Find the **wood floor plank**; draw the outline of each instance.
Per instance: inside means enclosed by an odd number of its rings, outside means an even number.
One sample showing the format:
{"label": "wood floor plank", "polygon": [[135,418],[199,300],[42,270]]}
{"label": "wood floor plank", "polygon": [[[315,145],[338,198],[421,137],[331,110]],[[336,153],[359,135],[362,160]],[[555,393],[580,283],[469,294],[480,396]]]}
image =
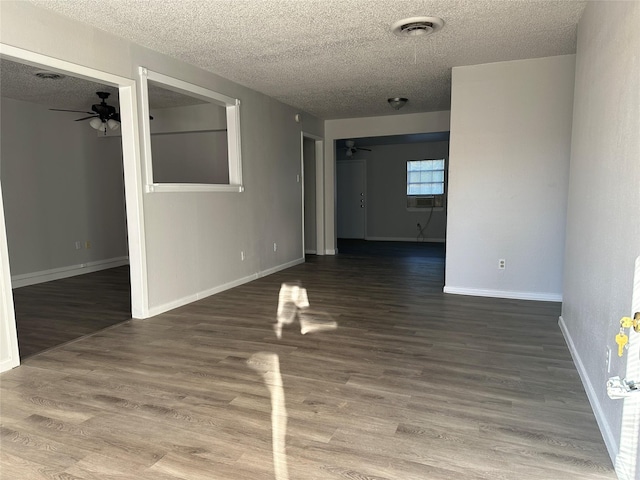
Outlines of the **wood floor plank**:
{"label": "wood floor plank", "polygon": [[130,286],[128,279],[129,266],[124,266],[79,276],[14,289],[13,294],[20,355],[24,359],[41,352],[124,321],[131,318],[131,309]]}
{"label": "wood floor plank", "polygon": [[[98,307],[86,298],[76,299],[66,290],[79,284],[51,282],[40,290],[53,300],[43,313],[51,321],[61,305],[59,327],[83,335],[88,325],[73,326],[74,320],[100,327],[118,318],[117,324],[27,358],[19,368],[0,374],[0,479],[239,480],[275,479],[272,419],[286,419],[286,458],[291,480],[612,480],[616,477],[583,388],[557,324],[559,304],[553,303],[443,295],[444,257],[442,245],[348,242],[338,257],[308,257],[306,263],[143,321],[119,318],[122,305],[129,302],[126,269],[115,270],[96,280],[96,288],[113,289]],[[305,314],[337,322],[337,329],[301,335],[298,320],[285,327],[280,340],[275,332],[280,284],[295,282],[306,288],[311,305]],[[48,330],[36,321],[32,332],[23,329],[23,339],[42,341]],[[271,395],[281,387],[285,402],[279,405]],[[277,358],[277,363],[256,364],[254,358]],[[29,302],[27,289],[20,301]]]}

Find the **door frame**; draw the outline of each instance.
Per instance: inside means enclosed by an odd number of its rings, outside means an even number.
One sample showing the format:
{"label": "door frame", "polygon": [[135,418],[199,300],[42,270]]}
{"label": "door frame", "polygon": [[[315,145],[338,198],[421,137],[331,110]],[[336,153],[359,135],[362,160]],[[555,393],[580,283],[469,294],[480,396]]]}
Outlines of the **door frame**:
{"label": "door frame", "polygon": [[326,255],[324,227],[325,223],[324,216],[324,138],[302,131],[300,143],[301,153],[301,170],[302,174],[301,178],[302,206],[302,258],[305,258],[305,241],[304,200],[305,196],[304,189],[304,138],[314,140],[315,146],[315,152],[316,202],[315,222],[316,224],[316,255]]}
{"label": "door frame", "polygon": [[[136,84],[134,80],[104,72],[19,48],[0,43],[0,57],[19,63],[25,64],[101,83],[118,88],[121,120],[122,144],[126,213],[130,269],[132,318],[145,318],[149,317],[147,270],[143,202],[142,180],[139,143],[139,128],[137,107]],[[13,354],[8,362],[0,361],[0,372],[19,365],[19,354],[17,350],[17,336],[10,271],[4,211],[0,217],[0,266],[3,273],[0,277],[0,311],[4,314],[0,326],[0,331],[8,335],[7,340],[11,347]]]}

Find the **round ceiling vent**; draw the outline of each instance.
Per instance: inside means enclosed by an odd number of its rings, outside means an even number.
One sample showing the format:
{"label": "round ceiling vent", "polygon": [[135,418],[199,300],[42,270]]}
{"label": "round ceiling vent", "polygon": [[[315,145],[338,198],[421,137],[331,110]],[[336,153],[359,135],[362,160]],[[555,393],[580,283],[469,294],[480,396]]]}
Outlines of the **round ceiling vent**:
{"label": "round ceiling vent", "polygon": [[65,76],[61,74],[55,72],[47,71],[38,71],[34,73],[35,76],[42,79],[52,80],[56,80],[64,78]]}
{"label": "round ceiling vent", "polygon": [[395,22],[392,26],[392,33],[401,37],[408,37],[429,35],[443,28],[444,22],[441,18],[435,17],[409,17]]}

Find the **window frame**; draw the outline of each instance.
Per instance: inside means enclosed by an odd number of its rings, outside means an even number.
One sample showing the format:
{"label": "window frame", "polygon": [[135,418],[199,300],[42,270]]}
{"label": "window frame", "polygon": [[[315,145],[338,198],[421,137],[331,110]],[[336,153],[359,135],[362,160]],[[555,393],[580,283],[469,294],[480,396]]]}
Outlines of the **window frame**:
{"label": "window frame", "polygon": [[[139,67],[139,96],[141,105],[142,121],[142,153],[144,169],[145,192],[149,193],[158,192],[243,192],[240,126],[240,100],[148,69],[144,67]],[[148,81],[158,83],[164,88],[188,95],[226,108],[227,133],[229,180],[229,184],[189,183],[166,183],[154,182],[151,142],[150,115]]]}

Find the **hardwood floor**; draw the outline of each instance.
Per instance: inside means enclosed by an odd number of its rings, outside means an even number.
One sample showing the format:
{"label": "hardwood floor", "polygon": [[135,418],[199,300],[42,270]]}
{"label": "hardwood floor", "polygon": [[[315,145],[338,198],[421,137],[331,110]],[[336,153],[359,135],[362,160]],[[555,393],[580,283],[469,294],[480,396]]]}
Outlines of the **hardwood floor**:
{"label": "hardwood floor", "polygon": [[128,265],[84,275],[13,289],[20,354],[22,359],[110,326],[131,319],[131,303]]}
{"label": "hardwood floor", "polygon": [[[274,479],[272,423],[286,421],[286,460],[290,479],[413,480],[578,480],[616,478],[580,380],[558,327],[559,304],[443,295],[443,255],[373,256],[358,250],[332,257],[309,257],[306,263],[147,320],[131,320],[26,360],[22,366],[0,376],[1,410],[1,479],[147,479],[152,480]],[[297,322],[286,326],[279,341],[274,332],[281,283],[297,282],[307,290],[310,307],[302,312],[311,318],[336,320],[338,329],[301,335]],[[286,408],[272,414],[273,394],[282,385]],[[276,354],[281,378],[273,365],[255,356],[262,351]]]}

